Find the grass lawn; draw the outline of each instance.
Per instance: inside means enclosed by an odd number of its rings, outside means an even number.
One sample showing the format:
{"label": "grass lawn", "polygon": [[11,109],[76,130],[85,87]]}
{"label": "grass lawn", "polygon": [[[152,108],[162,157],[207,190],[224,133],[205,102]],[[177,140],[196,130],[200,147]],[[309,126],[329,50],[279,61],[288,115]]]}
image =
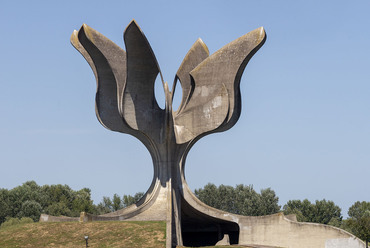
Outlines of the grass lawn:
{"label": "grass lawn", "polygon": [[165,232],[166,234],[166,226],[165,222],[94,222],[80,223],[76,222],[40,223],[34,223],[15,225],[4,228],[0,228],[0,247],[8,248],[19,247],[36,248],[46,247],[51,248],[56,247],[81,248],[85,247],[85,241],[84,236],[88,234],[89,238],[88,243],[91,248],[97,247],[102,248],[161,248],[165,247],[166,241]]}
{"label": "grass lawn", "polygon": [[[48,222],[21,224],[0,228],[0,248],[41,248],[45,247],[50,248],[81,248],[86,247],[84,236],[89,235],[88,244],[90,248],[165,248],[166,244],[166,223],[163,221],[153,222],[155,221],[139,222],[108,221],[110,222],[86,222],[82,223],[76,222]],[[208,246],[202,248],[247,248],[247,246],[238,246]]]}

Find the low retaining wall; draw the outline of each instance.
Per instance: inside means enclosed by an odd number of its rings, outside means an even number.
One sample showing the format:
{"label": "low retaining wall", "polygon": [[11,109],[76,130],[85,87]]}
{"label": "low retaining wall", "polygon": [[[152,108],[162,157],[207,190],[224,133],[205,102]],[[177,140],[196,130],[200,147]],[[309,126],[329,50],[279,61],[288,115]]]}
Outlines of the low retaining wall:
{"label": "low retaining wall", "polygon": [[[240,228],[239,241],[239,245],[259,245],[275,247],[294,248],[366,248],[365,243],[353,235],[341,229],[332,226],[314,223],[297,222],[294,215],[285,216],[281,213],[272,215],[252,217],[228,214],[234,217]],[[123,216],[97,216],[82,212],[80,217],[53,216],[45,214],[40,215],[40,222],[65,222],[78,221],[82,222],[101,221],[133,220],[123,218]]]}
{"label": "low retaining wall", "polygon": [[73,222],[80,221],[80,217],[76,217],[58,216],[54,216],[45,214],[41,214],[39,221],[40,222]]}
{"label": "low retaining wall", "polygon": [[298,222],[287,218],[281,213],[275,215],[252,217],[239,217],[240,234],[239,239],[239,244],[256,244],[292,248],[365,248],[365,243],[350,233],[336,227],[322,224],[314,223]]}

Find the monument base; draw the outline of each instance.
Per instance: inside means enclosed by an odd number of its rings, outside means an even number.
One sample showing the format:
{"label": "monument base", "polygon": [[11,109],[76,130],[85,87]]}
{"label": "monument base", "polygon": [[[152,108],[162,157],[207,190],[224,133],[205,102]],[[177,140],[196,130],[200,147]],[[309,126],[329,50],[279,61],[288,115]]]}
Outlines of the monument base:
{"label": "monument base", "polygon": [[[281,213],[265,216],[244,216],[236,215],[216,210],[234,218],[239,227],[238,240],[237,244],[240,245],[253,248],[272,248],[276,247],[285,248],[366,248],[365,243],[353,235],[341,229],[332,226],[314,223],[298,222],[295,219],[295,215],[286,216]],[[95,221],[127,221],[140,220],[139,215],[134,218],[125,218],[122,214],[125,211],[120,210],[121,214],[109,216],[96,216],[85,213],[81,213],[80,221],[84,222]],[[78,221],[78,218],[55,217],[43,214],[40,218],[40,222],[55,222]],[[229,234],[225,234],[213,243],[213,245],[230,245],[230,241]],[[191,233],[186,234],[186,230],[184,230],[183,236],[185,239],[187,235],[195,235],[199,237],[207,237],[207,230],[195,230]],[[208,236],[212,238],[209,234],[213,232],[209,229]],[[164,218],[158,218],[158,220],[165,220],[165,215]],[[187,246],[178,246],[182,248]],[[171,247],[171,243],[167,246]],[[148,220],[146,218],[141,220]]]}

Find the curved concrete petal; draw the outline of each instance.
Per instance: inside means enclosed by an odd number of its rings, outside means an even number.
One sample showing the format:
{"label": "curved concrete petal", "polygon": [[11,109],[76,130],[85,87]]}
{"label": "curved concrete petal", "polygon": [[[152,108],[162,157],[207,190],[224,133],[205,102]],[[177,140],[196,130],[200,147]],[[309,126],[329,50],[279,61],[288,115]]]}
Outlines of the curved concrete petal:
{"label": "curved concrete petal", "polygon": [[[212,87],[219,87],[223,84],[226,86],[229,97],[229,111],[227,120],[218,131],[224,131],[232,127],[237,121],[240,115],[241,109],[240,80],[244,70],[248,62],[264,43],[266,39],[266,35],[264,30],[262,27],[248,33],[224,46],[206,59],[190,72],[190,75],[194,78],[195,88]],[[190,98],[189,103],[193,100]]]}
{"label": "curved concrete petal", "polygon": [[124,34],[124,38],[127,54],[127,80],[122,99],[121,113],[126,122],[134,129],[142,132],[149,137],[156,143],[163,143],[165,134],[164,121],[165,123],[165,111],[158,106],[154,93],[154,84],[158,73],[161,75],[157,61],[148,41],[134,20],[132,21],[125,30]]}
{"label": "curved concrete petal", "polygon": [[[192,46],[186,55],[181,64],[176,74],[176,76],[179,80],[181,84],[183,94],[182,95],[182,100],[179,107],[177,112],[174,113],[174,116],[178,115],[181,111],[184,106],[187,102],[189,98],[191,93],[194,89],[194,84],[189,73],[200,63],[209,56],[209,51],[207,47],[204,42],[199,38]],[[173,91],[175,90],[176,78],[175,80]]]}
{"label": "curved concrete petal", "polygon": [[118,96],[122,93],[126,80],[126,53],[114,43],[95,30],[84,24],[77,34],[75,31],[72,35],[71,42],[78,51],[83,55],[90,65],[94,72],[97,82],[96,105],[96,112],[98,119],[103,126],[111,130],[125,133],[129,132],[129,128],[122,119],[118,107]]}

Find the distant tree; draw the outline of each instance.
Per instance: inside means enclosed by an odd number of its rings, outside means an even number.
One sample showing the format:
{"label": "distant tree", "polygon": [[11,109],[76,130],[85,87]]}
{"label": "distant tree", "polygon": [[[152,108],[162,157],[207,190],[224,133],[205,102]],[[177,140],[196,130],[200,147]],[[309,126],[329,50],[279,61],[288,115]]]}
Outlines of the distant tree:
{"label": "distant tree", "polygon": [[203,187],[205,188],[196,189],[195,194],[201,201],[210,206],[228,212],[242,215],[253,216],[258,216],[272,214],[276,213],[280,211],[280,207],[278,204],[278,197],[276,196],[274,191],[269,188],[267,189],[262,189],[260,194],[255,191],[251,185],[247,186],[240,184],[235,187],[222,185],[218,187],[211,183],[209,183]]}
{"label": "distant tree", "polygon": [[348,213],[349,217],[348,219],[344,221],[344,228],[352,233],[361,239],[365,241],[370,241],[370,202],[362,201],[363,202],[357,201],[349,208]]}
{"label": "distant tree", "polygon": [[103,197],[103,202],[102,202],[105,207],[109,209],[111,210],[109,211],[113,211],[113,204],[110,198],[108,197]]}
{"label": "distant tree", "polygon": [[6,199],[7,204],[10,209],[7,213],[7,217],[23,217],[24,215],[25,208],[29,209],[31,205],[34,207],[34,211],[38,207],[37,203],[42,207],[40,203],[43,197],[41,191],[41,187],[37,185],[35,181],[28,181],[19,186],[7,191],[7,201]]}
{"label": "distant tree", "polygon": [[73,191],[68,185],[64,185],[59,184],[55,185],[44,185],[42,188],[43,194],[47,195],[47,197],[45,200],[44,204],[47,206],[57,203],[60,203],[64,205],[69,209],[72,210],[72,202],[74,198],[73,195]]}
{"label": "distant tree", "polygon": [[312,219],[311,222],[326,224],[328,224],[331,222],[341,222],[342,220],[341,209],[339,206],[335,205],[333,201],[327,201],[324,199],[320,201],[316,200],[314,206],[314,211],[315,211]]}
{"label": "distant tree", "polygon": [[9,196],[10,192],[6,189],[0,189],[0,224],[4,222],[8,216],[12,216],[12,208]]}
{"label": "distant tree", "polygon": [[235,201],[233,201],[234,193],[234,188],[231,186],[224,185],[220,185],[218,188],[218,191],[216,195],[218,204],[215,206],[214,207],[219,209],[222,210],[227,211],[229,210],[236,211]]}
{"label": "distant tree", "polygon": [[123,195],[122,204],[123,202],[123,207],[127,207],[138,202],[144,195],[144,192],[140,192],[136,193],[134,196],[128,195]]}
{"label": "distant tree", "polygon": [[306,199],[302,201],[298,200],[290,200],[284,205],[283,210],[285,215],[292,214],[296,214],[298,221],[305,222],[312,222],[324,224],[332,224],[337,226],[341,224],[342,218],[341,213],[341,209],[331,201],[327,201],[324,199],[320,201],[316,200],[315,204],[313,204],[308,200]]}
{"label": "distant tree", "polygon": [[74,216],[79,216],[80,213],[83,212],[93,213],[95,208],[91,199],[91,190],[87,188],[84,188],[82,189],[73,193],[72,208],[71,210]]}
{"label": "distant tree", "polygon": [[220,199],[218,194],[218,190],[217,186],[211,183],[208,183],[208,184],[204,186],[204,188],[195,189],[194,193],[200,200],[206,204],[215,208],[220,208]]}
{"label": "distant tree", "polygon": [[123,207],[122,201],[119,195],[118,194],[114,194],[113,196],[112,203],[113,211],[116,211],[122,209]]}
{"label": "distant tree", "polygon": [[97,215],[99,215],[109,213],[113,211],[113,208],[111,199],[108,197],[104,196],[102,200],[99,204],[95,206],[94,214]]}
{"label": "distant tree", "polygon": [[[247,186],[242,184],[240,184],[235,187],[234,193],[230,198],[234,198],[234,209],[225,209],[225,212],[226,211],[237,214],[249,216],[252,216],[265,215],[260,212],[259,208],[261,203],[260,195],[254,190],[252,185]],[[265,213],[268,214],[273,214],[271,213]]]}
{"label": "distant tree", "polygon": [[362,201],[363,202],[357,201],[349,208],[348,213],[349,216],[354,219],[359,219],[364,216],[369,216],[370,214],[370,202]]}
{"label": "distant tree", "polygon": [[268,189],[262,189],[260,195],[260,200],[259,215],[263,215],[275,213],[279,212],[281,208],[278,204],[279,199],[271,188],[266,188]]}
{"label": "distant tree", "polygon": [[40,186],[34,181],[28,181],[19,186],[18,186],[10,190],[4,189],[0,189],[0,223],[3,223],[7,218],[13,218],[30,217],[36,222],[39,218],[41,213],[45,213],[57,216],[61,215],[70,216],[78,216],[83,211],[93,213],[96,208],[92,203],[90,189],[85,188],[78,191],[74,191],[67,185],[48,185]]}
{"label": "distant tree", "polygon": [[290,200],[283,206],[283,210],[285,215],[291,214],[295,214],[297,218],[298,221],[303,222],[308,222],[311,220],[313,212],[314,212],[312,203],[306,199],[302,201],[300,200]]}
{"label": "distant tree", "polygon": [[234,188],[230,186],[221,185],[217,188],[214,184],[208,183],[209,184],[205,185],[203,189],[199,189],[195,191],[196,196],[202,201],[208,205],[221,210],[226,211],[235,211],[237,206],[235,206],[235,202],[231,199],[234,197]]}
{"label": "distant tree", "polygon": [[94,205],[91,199],[91,190],[87,188],[75,191],[68,186],[59,184],[55,185],[48,185],[40,186],[34,181],[28,181],[19,186],[18,186],[10,190],[4,189],[0,189],[0,224],[10,218],[17,219],[24,217],[29,217],[38,222],[41,213],[44,213],[55,216],[62,216],[76,217],[80,215],[80,212],[85,212],[95,214],[97,215],[104,214],[121,209],[137,202],[141,199],[144,193],[140,192],[136,193],[134,196],[126,195],[122,198],[117,194],[114,194],[112,199],[108,197],[103,197],[103,200],[98,205]]}
{"label": "distant tree", "polygon": [[67,206],[65,202],[55,202],[48,206],[47,206],[45,210],[43,211],[47,214],[55,216],[73,216],[71,209]]}
{"label": "distant tree", "polygon": [[118,194],[114,194],[112,198],[105,196],[103,198],[101,202],[95,207],[95,211],[94,213],[98,215],[116,211],[129,206],[136,203],[144,196],[144,192],[138,192],[134,196],[128,195],[123,195],[122,199]]}

